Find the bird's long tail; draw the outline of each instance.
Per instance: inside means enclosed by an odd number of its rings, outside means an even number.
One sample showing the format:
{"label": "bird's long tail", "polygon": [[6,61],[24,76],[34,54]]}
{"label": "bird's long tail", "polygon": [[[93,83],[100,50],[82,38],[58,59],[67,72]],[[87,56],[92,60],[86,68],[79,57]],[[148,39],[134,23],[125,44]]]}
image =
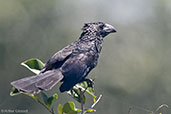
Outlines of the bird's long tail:
{"label": "bird's long tail", "polygon": [[46,91],[52,89],[52,87],[54,87],[59,81],[63,79],[63,75],[62,75],[61,71],[57,70],[54,70],[50,71],[46,71],[45,73],[41,73],[37,75],[29,77],[28,77],[21,79],[11,82],[11,85],[22,91],[26,93],[34,94],[38,94],[41,90],[45,90]]}

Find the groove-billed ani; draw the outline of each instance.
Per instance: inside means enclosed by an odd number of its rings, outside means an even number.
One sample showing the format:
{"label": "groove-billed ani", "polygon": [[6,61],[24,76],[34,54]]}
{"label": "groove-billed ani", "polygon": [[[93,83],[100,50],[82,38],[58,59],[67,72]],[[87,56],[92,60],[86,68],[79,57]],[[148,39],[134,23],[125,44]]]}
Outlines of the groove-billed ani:
{"label": "groove-billed ani", "polygon": [[99,56],[99,54],[101,51],[103,41],[104,37],[108,35],[109,33],[116,32],[115,28],[108,24],[106,24],[102,22],[95,22],[93,23],[87,23],[83,26],[82,31],[83,31],[81,35],[78,40],[77,40],[71,44],[65,47],[61,50],[56,53],[48,60],[43,68],[39,74],[34,76],[28,77],[15,81],[11,82],[11,85],[22,91],[27,93],[36,94],[40,92],[41,90],[45,90],[45,91],[49,90],[53,87],[60,81],[62,82],[61,86],[60,87],[60,91],[62,92],[70,90],[73,86],[85,80],[85,78],[88,74],[97,64]]}

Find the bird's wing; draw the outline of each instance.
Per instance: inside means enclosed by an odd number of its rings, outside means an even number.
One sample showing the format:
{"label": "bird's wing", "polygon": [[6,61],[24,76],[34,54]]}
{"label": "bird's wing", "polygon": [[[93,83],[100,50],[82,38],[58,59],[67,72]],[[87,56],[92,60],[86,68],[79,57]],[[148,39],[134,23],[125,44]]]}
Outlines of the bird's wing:
{"label": "bird's wing", "polygon": [[72,53],[72,52],[75,48],[74,44],[73,44],[66,46],[66,47],[56,53],[47,61],[45,65],[41,71],[41,73],[42,73],[48,70],[55,69],[59,68],[70,56]]}
{"label": "bird's wing", "polygon": [[89,53],[91,52],[85,52],[87,53],[82,53],[77,55],[77,56],[72,57],[65,62],[60,69],[61,69],[61,71],[64,76],[63,80],[63,84],[61,85],[60,90],[62,92],[70,90],[74,85],[80,82],[84,79],[94,66],[93,63],[94,65],[94,56]]}

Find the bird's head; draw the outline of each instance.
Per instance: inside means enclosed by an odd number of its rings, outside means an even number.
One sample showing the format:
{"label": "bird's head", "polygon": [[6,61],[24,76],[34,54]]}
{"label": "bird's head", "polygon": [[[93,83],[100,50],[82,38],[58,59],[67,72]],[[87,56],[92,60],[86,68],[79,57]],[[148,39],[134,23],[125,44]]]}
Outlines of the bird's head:
{"label": "bird's head", "polygon": [[102,22],[94,22],[90,23],[86,23],[83,27],[82,30],[84,31],[82,32],[90,35],[99,35],[103,37],[107,36],[108,34],[116,32],[116,29],[112,26],[108,24],[106,24]]}

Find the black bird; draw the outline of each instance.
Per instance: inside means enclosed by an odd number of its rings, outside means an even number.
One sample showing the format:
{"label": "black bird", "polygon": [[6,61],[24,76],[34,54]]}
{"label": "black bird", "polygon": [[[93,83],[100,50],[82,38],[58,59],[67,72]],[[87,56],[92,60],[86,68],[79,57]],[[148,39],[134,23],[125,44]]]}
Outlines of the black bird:
{"label": "black bird", "polygon": [[70,90],[73,86],[87,79],[86,78],[86,77],[91,70],[96,66],[98,61],[99,55],[101,51],[104,37],[111,33],[116,32],[115,28],[108,24],[106,24],[102,22],[94,22],[92,23],[87,23],[83,26],[82,31],[83,31],[78,40],[77,40],[71,44],[65,47],[61,50],[56,53],[48,60],[43,68],[39,74],[34,76],[28,77],[15,81],[11,82],[11,85],[24,92],[34,94],[38,94],[41,90],[45,90],[46,91],[52,89],[60,80],[62,83],[60,87],[60,91],[62,92]]}

